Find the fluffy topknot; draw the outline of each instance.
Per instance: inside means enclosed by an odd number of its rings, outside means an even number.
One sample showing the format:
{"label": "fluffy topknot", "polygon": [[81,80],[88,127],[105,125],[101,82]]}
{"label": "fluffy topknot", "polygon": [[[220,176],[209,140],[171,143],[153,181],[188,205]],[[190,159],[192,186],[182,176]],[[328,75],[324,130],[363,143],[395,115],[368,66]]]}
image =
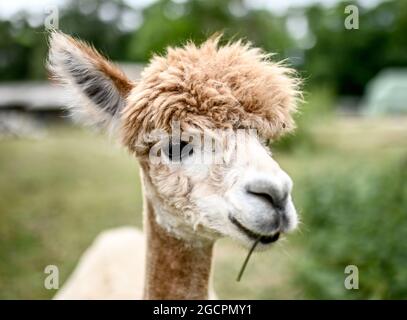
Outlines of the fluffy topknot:
{"label": "fluffy topknot", "polygon": [[191,42],[180,48],[168,48],[166,56],[154,56],[142,74],[141,80],[128,96],[127,105],[122,114],[124,143],[133,151],[139,138],[153,129],[170,130],[172,120],[180,121],[182,129],[193,127],[200,129],[230,129],[249,128],[256,129],[264,139],[275,139],[294,128],[293,114],[300,96],[298,79],[293,69],[286,67],[283,63],[271,61],[270,56],[257,48],[253,48],[250,44],[239,41],[219,46],[220,35],[209,39],[198,47]]}

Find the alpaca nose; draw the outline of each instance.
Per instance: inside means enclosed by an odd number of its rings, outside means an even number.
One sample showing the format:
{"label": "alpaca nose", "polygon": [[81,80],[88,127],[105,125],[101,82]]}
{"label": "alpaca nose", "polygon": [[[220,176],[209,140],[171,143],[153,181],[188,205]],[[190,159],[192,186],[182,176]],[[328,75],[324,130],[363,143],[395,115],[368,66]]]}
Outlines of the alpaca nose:
{"label": "alpaca nose", "polygon": [[288,194],[282,198],[275,197],[275,193],[271,192],[257,192],[249,191],[248,189],[248,193],[263,199],[271,204],[273,208],[279,211],[283,211],[285,207],[286,201],[287,203]]}
{"label": "alpaca nose", "polygon": [[254,196],[258,197],[266,201],[276,210],[280,212],[284,211],[291,191],[292,185],[291,179],[288,176],[283,179],[279,179],[279,181],[275,181],[278,179],[257,179],[246,184],[246,191],[250,194]]}

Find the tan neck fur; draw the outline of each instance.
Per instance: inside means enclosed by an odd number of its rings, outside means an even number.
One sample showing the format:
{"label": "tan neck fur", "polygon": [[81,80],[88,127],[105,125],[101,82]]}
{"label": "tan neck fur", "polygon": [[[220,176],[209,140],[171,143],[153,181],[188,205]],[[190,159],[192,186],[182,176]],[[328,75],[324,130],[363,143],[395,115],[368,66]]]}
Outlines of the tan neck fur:
{"label": "tan neck fur", "polygon": [[210,274],[213,244],[209,243],[203,246],[195,247],[183,240],[177,239],[157,224],[154,214],[153,207],[149,199],[145,196],[145,232],[147,237],[146,260],[145,285],[144,290],[144,299],[208,299],[208,287]]}

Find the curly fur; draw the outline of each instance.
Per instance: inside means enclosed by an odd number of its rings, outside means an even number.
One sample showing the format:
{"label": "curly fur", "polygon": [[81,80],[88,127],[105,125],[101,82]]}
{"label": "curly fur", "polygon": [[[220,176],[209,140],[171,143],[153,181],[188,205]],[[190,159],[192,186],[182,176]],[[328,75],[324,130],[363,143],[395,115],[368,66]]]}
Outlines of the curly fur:
{"label": "curly fur", "polygon": [[123,123],[123,140],[130,150],[137,151],[136,147],[142,145],[142,136],[151,130],[159,128],[170,131],[171,120],[179,120],[183,129],[193,127],[205,130],[222,128],[226,129],[249,128],[257,129],[259,134],[266,139],[275,139],[294,128],[293,114],[296,110],[296,105],[300,96],[298,79],[294,71],[280,63],[272,62],[270,55],[241,41],[219,46],[220,36],[211,38],[199,46],[190,43],[181,48],[169,48],[166,56],[155,56],[143,72],[141,80],[130,94],[122,115]]}

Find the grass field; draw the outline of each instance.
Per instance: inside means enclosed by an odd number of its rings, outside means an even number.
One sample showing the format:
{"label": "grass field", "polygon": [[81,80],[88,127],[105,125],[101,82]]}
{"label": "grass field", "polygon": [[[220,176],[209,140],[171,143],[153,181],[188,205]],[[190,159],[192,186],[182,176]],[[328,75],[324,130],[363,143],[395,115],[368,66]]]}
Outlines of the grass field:
{"label": "grass field", "polygon": [[[137,163],[122,149],[101,135],[70,126],[49,128],[46,137],[40,140],[26,139],[0,139],[0,299],[40,298],[51,298],[55,292],[44,289],[43,283],[45,266],[51,264],[59,266],[62,284],[73,269],[81,254],[100,231],[117,226],[130,225],[141,227],[141,213],[142,205]],[[350,175],[362,170],[380,168],[391,162],[407,157],[407,120],[390,120],[332,119],[313,127],[312,134],[315,145],[311,148],[300,148],[291,152],[275,151],[275,156],[282,166],[292,177],[295,183],[294,196],[300,215],[307,199],[310,180],[328,176],[332,173]],[[274,249],[254,256],[251,261],[241,283],[236,283],[235,278],[247,251],[229,240],[221,240],[216,247],[214,281],[219,298],[255,298],[264,299],[309,298],[308,290],[294,281],[297,261],[303,259],[308,239],[313,237],[318,233],[305,219],[298,233],[276,244]]]}

